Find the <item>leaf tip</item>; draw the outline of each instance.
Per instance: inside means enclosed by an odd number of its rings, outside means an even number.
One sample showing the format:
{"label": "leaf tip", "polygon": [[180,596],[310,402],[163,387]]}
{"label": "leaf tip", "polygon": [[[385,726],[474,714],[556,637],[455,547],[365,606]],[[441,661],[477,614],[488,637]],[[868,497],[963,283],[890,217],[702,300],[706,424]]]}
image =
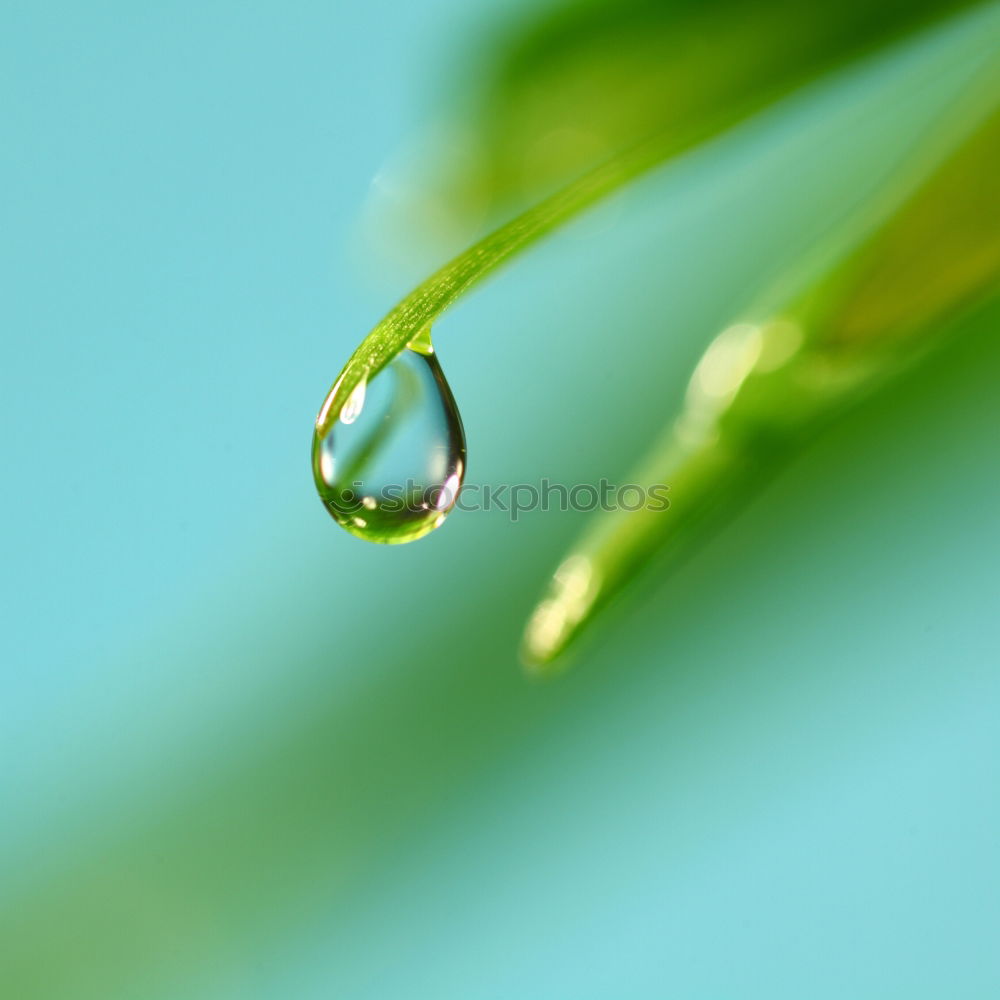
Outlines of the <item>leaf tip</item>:
{"label": "leaf tip", "polygon": [[546,596],[537,605],[525,629],[521,653],[526,670],[533,675],[550,675],[561,671],[564,651],[576,635],[584,620],[589,616],[601,587],[600,577],[591,559],[582,553],[574,553],[567,558],[554,573]]}

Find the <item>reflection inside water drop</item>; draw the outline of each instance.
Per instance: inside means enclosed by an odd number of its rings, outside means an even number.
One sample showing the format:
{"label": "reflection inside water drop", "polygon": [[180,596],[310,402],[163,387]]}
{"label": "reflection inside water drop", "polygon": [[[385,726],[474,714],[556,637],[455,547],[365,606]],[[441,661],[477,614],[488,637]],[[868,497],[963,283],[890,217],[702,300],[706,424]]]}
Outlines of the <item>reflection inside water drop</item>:
{"label": "reflection inside water drop", "polygon": [[330,515],[353,535],[377,542],[398,543],[417,539],[441,524],[456,502],[465,472],[465,438],[458,409],[429,340],[424,336],[417,349],[405,349],[368,383],[361,382],[341,408],[338,418],[324,437],[313,436],[313,470],[317,488]]}

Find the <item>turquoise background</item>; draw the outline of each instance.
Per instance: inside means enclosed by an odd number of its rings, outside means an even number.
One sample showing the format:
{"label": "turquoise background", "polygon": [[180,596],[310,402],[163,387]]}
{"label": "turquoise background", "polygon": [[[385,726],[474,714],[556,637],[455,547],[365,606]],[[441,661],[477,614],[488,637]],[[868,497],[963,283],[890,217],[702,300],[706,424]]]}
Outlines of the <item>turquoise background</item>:
{"label": "turquoise background", "polygon": [[[3,418],[0,919],[2,994],[20,998],[456,998],[991,997],[999,990],[998,615],[997,311],[982,311],[956,348],[837,425],[700,555],[668,580],[646,582],[555,683],[526,681],[515,656],[520,630],[549,573],[584,523],[582,514],[457,514],[427,541],[397,549],[368,546],[336,529],[315,498],[308,462],[312,418],[344,358],[409,282],[374,259],[357,222],[379,165],[438,112],[466,37],[488,31],[505,6],[438,0],[415,5],[7,3],[0,15]],[[537,248],[442,319],[435,340],[465,419],[472,477],[480,482],[622,479],[679,404],[690,369],[712,335],[899,164],[970,78],[970,51],[997,4],[840,73],[655,174]]]}

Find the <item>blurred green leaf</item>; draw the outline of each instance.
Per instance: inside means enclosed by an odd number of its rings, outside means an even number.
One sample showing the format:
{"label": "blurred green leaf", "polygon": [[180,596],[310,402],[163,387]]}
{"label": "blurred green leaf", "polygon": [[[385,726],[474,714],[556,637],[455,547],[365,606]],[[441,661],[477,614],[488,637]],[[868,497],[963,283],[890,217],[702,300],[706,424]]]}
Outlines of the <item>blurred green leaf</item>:
{"label": "blurred green leaf", "polygon": [[474,52],[466,77],[464,106],[437,152],[442,162],[427,172],[432,181],[413,185],[413,199],[433,202],[434,213],[413,210],[414,219],[450,218],[449,231],[461,231],[461,220],[480,220],[539,198],[623,150],[657,135],[665,156],[675,154],[705,140],[808,81],[903,34],[971,4],[969,0],[900,0],[875,4],[862,0],[816,5],[767,0],[750,4],[735,0],[575,0],[515,24]]}
{"label": "blurred green leaf", "polygon": [[[974,81],[964,102],[913,153],[906,170],[892,177],[882,192],[847,227],[849,235],[820,250],[820,266],[813,262],[807,282],[797,273],[776,293],[716,337],[694,371],[682,412],[632,482],[669,484],[673,503],[667,511],[645,510],[598,515],[555,574],[548,593],[535,612],[525,636],[525,659],[545,670],[656,554],[665,548],[673,562],[690,551],[725,516],[741,508],[768,478],[831,418],[947,341],[956,318],[1000,289],[1000,204],[995,183],[1000,171],[1000,59],[996,55]],[[868,234],[846,252],[858,230]]]}

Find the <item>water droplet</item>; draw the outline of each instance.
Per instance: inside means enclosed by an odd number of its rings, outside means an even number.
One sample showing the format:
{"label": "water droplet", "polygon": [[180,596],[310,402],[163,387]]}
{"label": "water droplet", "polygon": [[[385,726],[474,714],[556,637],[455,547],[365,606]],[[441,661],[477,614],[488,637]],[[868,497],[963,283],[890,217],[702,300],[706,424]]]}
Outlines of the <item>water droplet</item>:
{"label": "water droplet", "polygon": [[466,457],[464,433],[458,409],[426,332],[418,338],[370,381],[360,383],[340,410],[339,417],[324,437],[313,436],[313,472],[319,494],[332,517],[350,533],[374,542],[397,543],[418,539],[440,525],[455,505],[465,472]]}

